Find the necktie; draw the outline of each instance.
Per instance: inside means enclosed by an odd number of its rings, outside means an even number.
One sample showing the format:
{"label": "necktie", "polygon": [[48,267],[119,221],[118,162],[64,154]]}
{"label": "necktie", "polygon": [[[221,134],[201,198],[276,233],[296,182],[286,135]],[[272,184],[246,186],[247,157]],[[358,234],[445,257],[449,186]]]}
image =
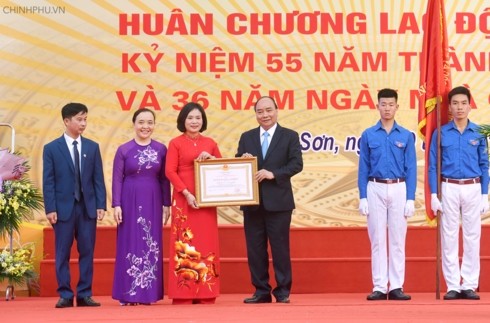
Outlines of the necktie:
{"label": "necktie", "polygon": [[74,158],[75,178],[75,191],[74,195],[76,200],[80,202],[81,194],[80,171],[80,165],[79,152],[77,146],[78,142],[74,140],[73,144]]}
{"label": "necktie", "polygon": [[264,159],[267,152],[269,143],[268,142],[268,136],[269,136],[268,132],[264,132],[263,137],[264,135],[264,138],[262,144],[262,155]]}

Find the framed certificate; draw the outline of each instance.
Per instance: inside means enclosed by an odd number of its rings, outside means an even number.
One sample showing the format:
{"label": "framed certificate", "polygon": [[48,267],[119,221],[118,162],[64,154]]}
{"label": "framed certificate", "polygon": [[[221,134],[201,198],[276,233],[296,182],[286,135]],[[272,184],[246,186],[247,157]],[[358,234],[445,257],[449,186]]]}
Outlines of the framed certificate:
{"label": "framed certificate", "polygon": [[210,159],[203,161],[194,161],[195,172],[196,198],[197,202],[200,207],[211,206],[254,205],[259,205],[258,182],[253,178],[257,170],[257,160],[255,156],[250,158],[226,158]]}

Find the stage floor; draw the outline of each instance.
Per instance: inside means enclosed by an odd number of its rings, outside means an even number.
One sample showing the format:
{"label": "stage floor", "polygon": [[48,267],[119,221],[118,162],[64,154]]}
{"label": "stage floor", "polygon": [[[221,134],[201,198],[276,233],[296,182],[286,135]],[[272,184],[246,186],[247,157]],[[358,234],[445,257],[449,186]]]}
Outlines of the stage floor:
{"label": "stage floor", "polygon": [[10,302],[0,298],[0,309],[2,322],[165,322],[300,322],[428,322],[488,322],[490,311],[490,293],[480,293],[481,301],[460,300],[451,301],[436,300],[433,293],[411,293],[412,301],[365,301],[366,294],[335,294],[292,294],[290,304],[244,304],[242,300],[250,295],[240,294],[222,294],[214,305],[172,305],[168,298],[150,306],[121,306],[109,296],[93,297],[103,305],[96,308],[77,308],[55,309],[56,297],[18,297]]}

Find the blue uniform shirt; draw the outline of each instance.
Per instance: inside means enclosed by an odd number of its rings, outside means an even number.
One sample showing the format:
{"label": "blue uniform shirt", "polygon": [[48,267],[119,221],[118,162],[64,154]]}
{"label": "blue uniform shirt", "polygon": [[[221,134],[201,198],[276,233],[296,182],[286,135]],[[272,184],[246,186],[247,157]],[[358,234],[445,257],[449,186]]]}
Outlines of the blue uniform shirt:
{"label": "blue uniform shirt", "polygon": [[[469,121],[467,126],[461,134],[452,120],[451,122],[441,127],[441,149],[442,155],[441,175],[446,178],[461,179],[480,177],[482,194],[488,194],[489,174],[489,159],[486,138],[479,133],[479,126]],[[435,130],[431,140],[429,165],[428,174],[431,193],[438,193],[437,188],[437,130]]]}
{"label": "blue uniform shirt", "polygon": [[381,120],[375,125],[365,130],[362,134],[360,144],[360,151],[358,177],[358,186],[361,199],[367,197],[367,186],[369,177],[374,177],[386,179],[405,178],[407,190],[406,200],[414,200],[415,196],[417,171],[414,134],[399,125],[395,122],[389,134],[382,127]]}

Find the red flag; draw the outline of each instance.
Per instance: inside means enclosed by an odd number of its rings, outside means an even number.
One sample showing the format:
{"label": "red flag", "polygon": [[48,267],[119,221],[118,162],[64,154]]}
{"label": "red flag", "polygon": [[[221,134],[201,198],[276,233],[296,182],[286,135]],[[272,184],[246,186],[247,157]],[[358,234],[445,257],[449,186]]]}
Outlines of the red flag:
{"label": "red flag", "polygon": [[433,131],[437,128],[437,111],[436,107],[438,99],[440,103],[441,126],[449,121],[448,112],[448,101],[447,97],[448,93],[451,89],[451,78],[449,62],[447,29],[446,24],[444,5],[444,0],[428,0],[427,10],[425,16],[425,28],[423,40],[423,46],[420,61],[421,75],[420,73],[419,95],[418,128],[419,134],[425,143],[425,152],[424,191],[426,212],[428,219],[433,220],[434,215],[430,207],[431,196],[428,177],[428,169],[430,149],[430,143]]}

